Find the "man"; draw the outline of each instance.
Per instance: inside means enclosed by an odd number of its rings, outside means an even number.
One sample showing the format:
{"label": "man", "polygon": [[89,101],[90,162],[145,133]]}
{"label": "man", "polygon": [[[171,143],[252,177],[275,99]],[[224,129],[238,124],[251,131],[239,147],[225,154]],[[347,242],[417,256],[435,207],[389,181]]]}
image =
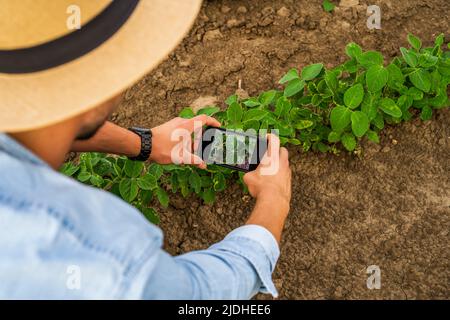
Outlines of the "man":
{"label": "man", "polygon": [[[0,19],[5,25],[0,38],[0,182],[0,298],[64,298],[87,299],[91,298],[148,299],[248,299],[258,292],[277,294],[271,278],[279,253],[278,244],[289,208],[291,179],[287,151],[279,146],[279,139],[269,135],[269,150],[276,150],[265,155],[264,163],[279,161],[276,174],[263,175],[260,168],[245,175],[244,180],[257,203],[246,224],[227,235],[225,239],[207,249],[173,257],[162,250],[162,234],[158,228],[148,223],[138,211],[111,194],[85,186],[56,172],[69,151],[95,151],[119,154],[164,164],[173,162],[171,151],[178,142],[171,139],[172,132],[179,128],[193,133],[196,121],[204,125],[221,126],[215,119],[203,115],[189,120],[177,118],[148,131],[135,129],[127,130],[106,121],[120,100],[121,92],[158,63],[180,40],[193,21],[200,4],[198,0],[161,0],[123,1],[9,0],[0,11]],[[82,14],[80,30],[65,30],[67,9],[75,4]],[[206,165],[189,150],[188,163],[195,163],[203,169]]]}

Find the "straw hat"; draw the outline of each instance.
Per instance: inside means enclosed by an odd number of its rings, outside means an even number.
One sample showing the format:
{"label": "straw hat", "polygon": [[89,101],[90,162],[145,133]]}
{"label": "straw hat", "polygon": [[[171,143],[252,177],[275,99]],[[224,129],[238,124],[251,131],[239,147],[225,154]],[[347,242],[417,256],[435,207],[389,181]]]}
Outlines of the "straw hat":
{"label": "straw hat", "polygon": [[164,59],[182,39],[193,23],[201,5],[201,0],[6,0],[0,0],[0,132],[14,132],[40,128],[59,122],[89,110],[124,90],[142,77]]}

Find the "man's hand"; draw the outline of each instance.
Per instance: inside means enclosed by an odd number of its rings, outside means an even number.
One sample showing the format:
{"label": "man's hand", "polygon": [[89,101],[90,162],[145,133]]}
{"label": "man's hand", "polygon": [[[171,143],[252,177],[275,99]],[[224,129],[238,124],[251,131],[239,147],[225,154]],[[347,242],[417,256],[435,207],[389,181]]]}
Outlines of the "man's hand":
{"label": "man's hand", "polygon": [[[268,135],[268,151],[264,156],[259,167],[255,170],[244,175],[244,181],[248,188],[251,195],[256,199],[265,198],[272,198],[276,199],[280,202],[285,203],[289,205],[291,194],[291,171],[289,167],[288,152],[286,148],[280,148],[280,142],[278,137],[272,134]],[[267,166],[274,165],[274,162],[278,162],[278,170],[273,174],[265,174],[261,171]]]}
{"label": "man's hand", "polygon": [[[244,175],[244,182],[248,187],[250,194],[257,199],[256,205],[247,223],[252,224],[261,225],[270,231],[279,242],[281,238],[281,235],[285,220],[289,211],[291,195],[291,171],[289,166],[288,153],[287,149],[280,147],[280,142],[277,136],[270,134],[268,137],[268,151],[262,160],[258,168],[254,171]],[[263,172],[264,167],[274,165],[278,165],[278,170],[273,174],[264,175]]]}
{"label": "man's hand", "polygon": [[[190,119],[175,118],[166,123],[152,129],[153,138],[152,141],[152,152],[149,159],[161,164],[169,164],[174,162],[188,164],[193,164],[205,170],[207,164],[194,153],[197,146],[197,141],[194,144],[191,139],[192,134],[195,131],[197,138],[201,138],[201,128],[205,125],[217,127],[220,127],[220,123],[215,119],[205,115],[201,115]],[[189,140],[184,151],[186,155],[182,158],[173,159],[172,151],[181,142],[177,141],[173,141],[173,133],[178,129],[185,129],[189,134]]]}

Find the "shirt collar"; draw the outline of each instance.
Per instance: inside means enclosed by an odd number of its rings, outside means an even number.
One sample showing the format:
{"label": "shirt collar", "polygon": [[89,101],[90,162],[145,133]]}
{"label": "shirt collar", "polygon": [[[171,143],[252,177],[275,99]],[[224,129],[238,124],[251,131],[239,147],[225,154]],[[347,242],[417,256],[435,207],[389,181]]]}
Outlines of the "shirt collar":
{"label": "shirt collar", "polygon": [[4,133],[0,133],[0,152],[4,152],[17,159],[41,166],[48,166],[48,164],[46,163],[36,155],[8,135]]}

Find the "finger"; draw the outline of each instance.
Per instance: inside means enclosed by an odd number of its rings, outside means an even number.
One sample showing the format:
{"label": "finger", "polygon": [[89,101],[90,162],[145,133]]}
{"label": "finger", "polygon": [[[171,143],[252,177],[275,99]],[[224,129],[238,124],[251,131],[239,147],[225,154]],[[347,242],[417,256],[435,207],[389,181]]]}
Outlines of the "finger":
{"label": "finger", "polygon": [[191,157],[192,159],[192,165],[193,165],[201,169],[204,169],[204,171],[207,167],[206,163],[198,156],[194,154],[193,153]]}
{"label": "finger", "polygon": [[184,150],[182,159],[181,160],[182,164],[191,165],[195,166],[201,169],[206,169],[206,164],[198,155],[194,154],[187,150]]}
{"label": "finger", "polygon": [[202,140],[202,127],[198,128],[194,131],[194,140],[193,149],[195,153],[197,151]]}
{"label": "finger", "polygon": [[201,126],[208,125],[206,126],[220,127],[221,125],[219,121],[212,117],[204,115],[200,115],[191,119],[191,121],[192,131],[194,128],[194,123],[196,122],[200,122],[201,124]]}
{"label": "finger", "polygon": [[278,137],[276,135],[272,134],[268,134],[267,137],[267,150],[263,158],[267,158],[265,159],[268,160],[279,157],[280,147],[280,141]]}
{"label": "finger", "polygon": [[268,142],[268,146],[271,151],[277,151],[277,155],[279,153],[280,145],[280,141],[279,137],[273,134],[268,134],[267,136]]}
{"label": "finger", "polygon": [[289,156],[288,151],[285,147],[282,147],[280,150],[280,160],[285,162],[288,163]]}

